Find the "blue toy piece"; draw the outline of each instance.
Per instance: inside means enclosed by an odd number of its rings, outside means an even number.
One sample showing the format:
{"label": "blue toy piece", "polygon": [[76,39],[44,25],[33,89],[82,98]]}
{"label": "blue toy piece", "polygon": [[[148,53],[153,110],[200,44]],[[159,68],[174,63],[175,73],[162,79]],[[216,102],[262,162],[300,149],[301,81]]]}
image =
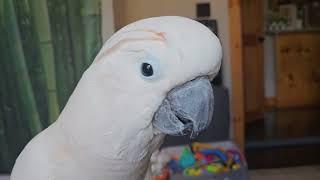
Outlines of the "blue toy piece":
{"label": "blue toy piece", "polygon": [[218,157],[221,161],[226,162],[228,159],[227,155],[225,153],[218,149],[213,149],[215,150],[211,149],[203,149],[205,150],[200,150],[201,153],[205,155],[214,155]]}
{"label": "blue toy piece", "polygon": [[170,160],[167,164],[167,165],[172,172],[173,173],[177,173],[182,172],[183,169],[181,168],[178,161],[176,160],[172,160],[174,159]]}
{"label": "blue toy piece", "polygon": [[235,163],[241,163],[242,162],[242,158],[240,153],[237,151],[233,150],[229,150],[226,152],[232,154],[233,160]]}

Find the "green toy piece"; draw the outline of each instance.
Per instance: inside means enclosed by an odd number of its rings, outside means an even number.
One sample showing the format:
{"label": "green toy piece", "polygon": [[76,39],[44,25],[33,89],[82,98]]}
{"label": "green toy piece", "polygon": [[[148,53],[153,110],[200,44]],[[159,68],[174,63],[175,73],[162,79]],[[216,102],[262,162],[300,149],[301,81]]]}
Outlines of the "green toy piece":
{"label": "green toy piece", "polygon": [[218,173],[222,171],[223,170],[223,166],[220,164],[211,164],[207,166],[206,169],[208,172],[213,173]]}

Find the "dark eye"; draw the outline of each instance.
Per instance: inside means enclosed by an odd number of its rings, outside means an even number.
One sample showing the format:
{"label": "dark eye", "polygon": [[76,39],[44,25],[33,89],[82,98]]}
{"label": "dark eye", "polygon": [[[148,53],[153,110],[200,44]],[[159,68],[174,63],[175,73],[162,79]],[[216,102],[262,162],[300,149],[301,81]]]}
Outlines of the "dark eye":
{"label": "dark eye", "polygon": [[153,70],[152,66],[148,63],[142,63],[141,70],[143,75],[147,77],[149,77],[153,75]]}

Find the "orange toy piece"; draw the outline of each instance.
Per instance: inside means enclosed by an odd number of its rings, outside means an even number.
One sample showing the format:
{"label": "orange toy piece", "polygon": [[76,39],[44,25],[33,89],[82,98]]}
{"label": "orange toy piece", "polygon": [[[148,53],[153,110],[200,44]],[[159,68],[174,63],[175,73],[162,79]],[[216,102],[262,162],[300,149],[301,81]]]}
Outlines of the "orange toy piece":
{"label": "orange toy piece", "polygon": [[197,152],[203,149],[213,149],[212,145],[204,143],[194,142],[192,145],[192,147],[193,151]]}
{"label": "orange toy piece", "polygon": [[204,159],[204,155],[200,153],[196,152],[194,155],[195,159],[198,160]]}
{"label": "orange toy piece", "polygon": [[166,168],[165,167],[162,171],[161,175],[155,176],[152,177],[152,180],[169,180],[169,170]]}

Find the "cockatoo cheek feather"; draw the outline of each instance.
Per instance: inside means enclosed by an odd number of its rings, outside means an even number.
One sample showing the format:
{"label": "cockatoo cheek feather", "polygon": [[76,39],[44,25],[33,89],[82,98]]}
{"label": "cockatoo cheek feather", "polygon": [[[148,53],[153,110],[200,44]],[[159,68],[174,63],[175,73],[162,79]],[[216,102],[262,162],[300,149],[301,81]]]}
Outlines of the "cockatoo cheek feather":
{"label": "cockatoo cheek feather", "polygon": [[[137,161],[144,157],[150,150],[155,148],[149,148],[152,140],[156,139],[161,142],[161,138],[157,138],[151,122],[155,112],[161,104],[167,93],[172,85],[172,81],[165,76],[172,71],[172,67],[166,65],[167,61],[159,61],[160,58],[173,58],[164,51],[168,48],[154,44],[148,45],[140,43],[136,47],[147,47],[142,53],[132,53],[124,51],[119,51],[115,52],[95,63],[87,70],[78,86],[84,83],[86,87],[82,88],[83,93],[85,88],[90,88],[85,91],[95,95],[90,97],[86,102],[90,109],[93,107],[92,111],[98,111],[92,114],[96,117],[90,121],[95,121],[92,128],[87,127],[74,133],[81,136],[90,133],[91,138],[81,137],[77,138],[81,143],[85,144],[90,143],[94,146],[98,144],[94,151],[98,154],[106,154],[106,156],[115,155],[119,158]],[[157,63],[158,68],[153,70],[159,75],[154,79],[144,79],[141,74],[138,64],[146,61],[152,63]],[[114,114],[116,121],[109,122],[110,114]],[[154,57],[150,58],[151,54],[155,54],[162,53],[158,59]],[[100,143],[91,141],[96,138]],[[84,124],[78,126],[82,127],[88,122],[83,122]],[[111,139],[118,139],[114,143]],[[126,45],[123,49],[129,48]],[[100,129],[102,131],[94,131]],[[77,129],[73,126],[72,129]],[[100,142],[106,142],[105,144]]]}

